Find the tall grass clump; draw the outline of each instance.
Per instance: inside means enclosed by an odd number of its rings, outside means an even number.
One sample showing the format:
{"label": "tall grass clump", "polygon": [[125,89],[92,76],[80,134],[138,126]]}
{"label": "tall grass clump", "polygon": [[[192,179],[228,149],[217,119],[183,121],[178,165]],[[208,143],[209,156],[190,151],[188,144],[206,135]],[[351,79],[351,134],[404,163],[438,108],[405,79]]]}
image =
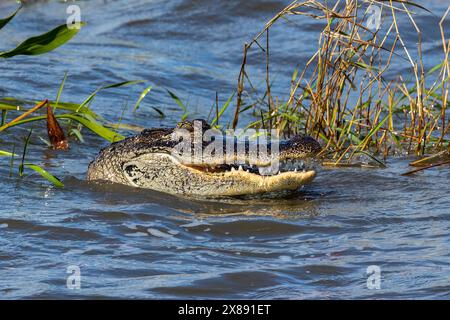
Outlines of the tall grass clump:
{"label": "tall grass clump", "polygon": [[[249,127],[276,129],[283,134],[306,133],[322,140],[325,146],[324,151],[334,164],[349,162],[358,154],[386,157],[397,154],[421,154],[449,149],[450,122],[448,112],[449,103],[448,96],[450,67],[449,62],[450,42],[445,36],[444,22],[449,12],[450,6],[439,23],[442,45],[442,59],[431,69],[425,71],[422,44],[423,35],[414,18],[414,10],[429,11],[421,5],[409,1],[389,0],[385,1],[367,0],[325,1],[309,0],[293,2],[273,17],[253,40],[245,45],[243,60],[238,79],[236,108],[232,126],[236,128],[241,113],[248,109],[243,104],[257,106],[260,110],[258,119],[251,123]],[[270,29],[281,20],[292,20],[299,17],[303,19],[315,19],[323,21],[323,29],[320,33],[317,49],[301,69],[294,71],[289,95],[285,97],[274,97],[271,91],[272,80],[270,71]],[[264,56],[266,77],[264,90],[257,90],[252,86],[248,52],[253,46]],[[398,26],[399,17],[406,18],[417,35],[417,43],[407,44]],[[369,5],[377,5],[381,10],[381,25],[379,29],[372,30],[366,25],[370,13],[367,9]],[[409,64],[410,75],[399,75],[394,79],[388,79],[384,76],[391,66],[400,62]],[[303,31],[299,31],[299,40]]]}

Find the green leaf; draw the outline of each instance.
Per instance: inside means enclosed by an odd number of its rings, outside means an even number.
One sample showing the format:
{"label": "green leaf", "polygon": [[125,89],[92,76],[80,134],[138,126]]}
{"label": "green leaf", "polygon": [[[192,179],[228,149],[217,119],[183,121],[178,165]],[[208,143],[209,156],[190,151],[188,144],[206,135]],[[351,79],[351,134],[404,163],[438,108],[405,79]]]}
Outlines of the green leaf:
{"label": "green leaf", "polygon": [[[37,104],[41,102],[41,101],[24,100],[20,100],[15,98],[8,97],[4,97],[0,99],[0,110],[24,111],[27,110],[20,105],[31,104]],[[74,103],[64,102],[58,101],[58,109],[62,109],[70,111],[76,112],[76,110],[80,108],[80,104]],[[88,114],[94,117],[98,117],[98,115],[88,109],[84,109],[83,112],[84,114]],[[55,105],[57,101],[49,100],[50,105]]]}
{"label": "green leaf", "polygon": [[142,80],[133,80],[131,81],[125,81],[108,85],[102,86],[101,89],[105,89],[119,87],[136,84],[141,83],[146,81]]}
{"label": "green leaf", "polygon": [[10,157],[14,155],[15,156],[15,154],[13,154],[13,153],[1,150],[0,151],[0,156],[3,156]]}
{"label": "green leaf", "polygon": [[[69,29],[66,24],[64,24],[44,34],[27,39],[14,49],[9,51],[0,53],[0,58],[9,58],[18,55],[37,55],[46,53],[55,49],[62,45],[71,39],[74,35],[78,33],[79,29],[75,28]],[[81,25],[85,25],[82,22]]]}
{"label": "green leaf", "polygon": [[76,111],[77,112],[78,112],[83,109],[86,105],[92,101],[98,92],[104,89],[114,88],[124,86],[131,85],[144,82],[144,80],[134,80],[132,81],[126,81],[112,84],[108,85],[102,86],[94,91],[93,93],[86,98],[84,102],[80,104]]}
{"label": "green leaf", "polygon": [[72,134],[76,136],[81,143],[84,143],[84,139],[81,133],[78,129],[72,128],[70,131],[69,135]]}
{"label": "green leaf", "polygon": [[74,120],[80,123],[98,135],[107,140],[110,142],[114,142],[119,141],[124,139],[124,137],[118,133],[108,129],[96,121],[92,119],[89,120],[83,117],[76,115],[67,114],[65,115],[57,116],[57,118],[66,118]]}
{"label": "green leaf", "polygon": [[133,112],[135,112],[138,108],[141,102],[150,91],[152,88],[152,86],[150,86],[145,89],[144,90],[141,94],[133,109]]}
{"label": "green leaf", "polygon": [[367,156],[379,164],[381,167],[386,168],[386,164],[382,162],[382,161],[378,159],[373,155],[368,152],[361,150],[357,151],[355,151],[355,154],[363,154]]}
{"label": "green leaf", "polygon": [[22,7],[23,6],[19,6],[19,8],[12,14],[6,18],[2,19],[0,19],[0,29],[2,29],[6,24],[10,22]]}
{"label": "green leaf", "polygon": [[[85,118],[78,115],[70,114],[54,115],[58,119],[70,119],[78,122],[109,142],[119,141],[125,138],[125,137],[116,132],[112,130],[108,129],[96,121],[92,117],[89,119]],[[23,120],[18,121],[8,127],[8,129],[12,128],[12,127],[26,123],[43,120],[47,120],[47,116],[38,116],[34,117],[30,117]],[[86,113],[84,117],[89,117]]]}
{"label": "green leaf", "polygon": [[164,112],[158,108],[153,106],[150,107],[157,112],[160,116],[162,118],[166,117],[165,116]]}
{"label": "green leaf", "polygon": [[53,184],[54,186],[62,188],[64,185],[58,178],[51,174],[49,172],[37,165],[29,163],[25,163],[24,166],[33,170],[38,173],[44,178]]}
{"label": "green leaf", "polygon": [[183,110],[184,114],[183,113],[182,120],[183,120],[187,117],[188,111],[187,113],[187,108],[181,101],[174,93],[167,89],[166,89],[169,94],[179,107]]}
{"label": "green leaf", "polygon": [[24,147],[23,151],[21,164],[19,166],[19,175],[21,176],[23,175],[24,163],[28,146],[32,133],[33,129],[32,128],[29,132],[29,133],[25,139],[24,143]]}
{"label": "green leaf", "polygon": [[65,83],[65,82],[67,78],[67,72],[65,72],[64,76],[59,88],[57,95],[55,104],[53,108],[53,111],[55,111],[58,106],[60,99]]}
{"label": "green leaf", "polygon": [[378,123],[378,125],[372,128],[367,135],[361,142],[357,147],[355,150],[360,149],[361,147],[361,151],[365,146],[371,137],[378,132],[381,127],[382,127],[389,117],[390,116],[386,116],[383,120]]}
{"label": "green leaf", "polygon": [[232,93],[232,94],[225,103],[221,109],[216,117],[212,120],[211,125],[212,127],[215,124],[222,115],[227,108],[231,102],[234,96],[234,93]]}

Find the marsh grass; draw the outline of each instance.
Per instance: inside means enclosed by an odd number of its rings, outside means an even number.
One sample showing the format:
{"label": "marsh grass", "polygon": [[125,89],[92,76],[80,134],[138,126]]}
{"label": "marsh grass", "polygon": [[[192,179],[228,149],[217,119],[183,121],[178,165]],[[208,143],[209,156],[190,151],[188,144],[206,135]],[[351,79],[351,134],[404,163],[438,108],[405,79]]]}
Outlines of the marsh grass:
{"label": "marsh grass", "polygon": [[[309,0],[303,2],[295,1],[275,15],[252,41],[245,44],[242,64],[238,78],[236,107],[232,127],[237,127],[240,114],[250,109],[242,106],[244,101],[260,110],[258,119],[248,126],[256,128],[276,129],[282,134],[306,133],[320,139],[325,145],[323,153],[329,165],[343,165],[351,163],[362,154],[379,163],[378,157],[386,158],[390,155],[432,153],[449,148],[449,135],[450,131],[448,91],[450,68],[449,63],[450,41],[445,37],[444,22],[450,12],[448,8],[439,24],[442,41],[442,61],[429,70],[425,71],[422,44],[423,35],[415,20],[413,9],[429,11],[420,5],[409,1],[350,0],[333,2]],[[293,18],[324,20],[324,27],[320,34],[317,49],[303,67],[294,71],[289,95],[285,97],[273,97],[271,90],[272,81],[270,71],[270,29],[281,20],[290,22]],[[264,57],[266,78],[264,91],[258,90],[252,86],[248,53],[253,46]],[[411,74],[411,82],[402,75],[391,81],[384,77],[390,66],[399,61],[409,63]],[[371,30],[366,26],[368,5],[375,5],[382,9],[381,29]],[[407,45],[398,25],[400,15],[406,17],[417,34],[417,43]],[[410,52],[410,47],[418,48],[415,52]]]}

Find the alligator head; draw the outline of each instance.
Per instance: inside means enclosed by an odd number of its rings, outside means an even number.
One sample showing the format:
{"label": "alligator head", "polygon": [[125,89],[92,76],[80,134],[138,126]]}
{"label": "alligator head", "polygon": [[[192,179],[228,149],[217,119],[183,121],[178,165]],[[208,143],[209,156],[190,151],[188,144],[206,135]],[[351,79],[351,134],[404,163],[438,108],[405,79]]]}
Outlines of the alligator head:
{"label": "alligator head", "polygon": [[221,135],[220,131],[213,131],[205,120],[181,121],[175,128],[147,129],[137,135],[112,144],[101,151],[95,160],[90,163],[87,175],[87,180],[103,180],[175,194],[212,197],[263,194],[295,190],[314,179],[315,173],[312,166],[314,156],[321,150],[320,144],[311,137],[297,135],[289,140],[277,142],[273,139],[251,141],[239,138]]}

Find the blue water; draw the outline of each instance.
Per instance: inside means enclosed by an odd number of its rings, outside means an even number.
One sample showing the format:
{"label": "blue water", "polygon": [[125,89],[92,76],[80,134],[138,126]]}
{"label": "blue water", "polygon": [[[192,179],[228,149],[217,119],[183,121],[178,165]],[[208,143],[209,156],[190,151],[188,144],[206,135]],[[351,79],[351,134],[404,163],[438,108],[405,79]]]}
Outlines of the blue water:
{"label": "blue water", "polygon": [[[18,158],[10,178],[9,158],[0,158],[0,298],[243,298],[325,299],[330,298],[450,298],[450,223],[449,168],[441,167],[402,177],[413,157],[390,159],[386,169],[321,169],[315,181],[290,198],[274,200],[196,201],[149,191],[119,186],[89,184],[84,181],[87,165],[106,142],[83,129],[84,144],[72,138],[70,151],[49,151],[39,137],[46,137],[45,124],[36,122],[25,127],[8,130],[0,135],[0,150],[21,149],[29,128],[35,129],[26,160],[41,165],[63,180],[66,188],[56,189],[29,170],[22,179],[17,174]],[[165,91],[171,89],[188,105],[190,117],[206,117],[218,93],[221,104],[235,91],[242,55],[243,43],[250,40],[287,1],[141,1],[94,1],[79,2],[83,19],[87,24],[71,42],[49,54],[37,57],[18,57],[0,62],[0,98],[9,96],[39,100],[55,97],[65,72],[69,74],[61,100],[80,103],[100,85],[144,78],[145,84],[102,91],[92,104],[92,109],[110,121],[132,124],[143,127],[172,126],[183,113]],[[290,80],[294,67],[304,64],[316,48],[321,22],[296,19],[297,24],[282,23],[271,32],[273,61],[271,72],[276,78],[274,94],[281,96],[289,91]],[[28,37],[65,22],[67,3],[39,0],[24,7],[16,18],[0,32],[0,50],[7,50]],[[423,29],[426,64],[430,68],[443,56],[437,22],[445,11],[449,1],[434,1],[427,5],[436,16],[418,10],[417,19]],[[252,76],[264,84],[264,68],[255,49],[249,62]],[[380,289],[367,287],[369,265],[378,267],[381,273]],[[69,266],[79,267],[81,289],[68,289]],[[141,91],[148,85],[155,86],[135,114],[130,112]],[[0,16],[5,16],[16,7],[15,1],[0,1]],[[387,77],[410,72],[406,63],[395,64]],[[160,108],[166,116],[162,118],[151,107]],[[400,28],[410,28],[406,21],[400,20]],[[243,123],[252,119],[251,113],[241,119]],[[233,116],[230,108],[223,121]]]}

